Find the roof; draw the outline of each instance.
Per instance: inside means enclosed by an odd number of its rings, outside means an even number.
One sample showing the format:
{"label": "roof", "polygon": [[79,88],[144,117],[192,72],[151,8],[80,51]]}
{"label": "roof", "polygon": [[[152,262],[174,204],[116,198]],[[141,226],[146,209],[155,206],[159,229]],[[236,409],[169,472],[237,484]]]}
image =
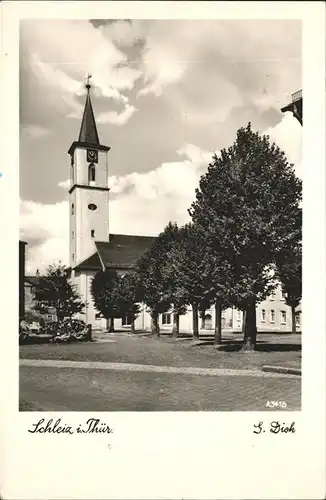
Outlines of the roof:
{"label": "roof", "polygon": [[78,264],[74,267],[71,268],[73,269],[77,269],[94,270],[98,270],[102,269],[102,265],[98,254],[97,251],[90,256],[79,264]]}
{"label": "roof", "polygon": [[45,277],[46,276],[25,276],[25,280],[24,278],[25,283],[29,284],[33,286],[35,286],[39,284]]}
{"label": "roof", "polygon": [[133,268],[138,260],[151,245],[155,237],[151,236],[123,235],[121,234],[110,234],[110,242],[95,242],[97,252],[78,265],[75,269],[102,269],[103,267],[110,268],[117,268],[124,269]]}
{"label": "roof", "polygon": [[96,145],[100,144],[93,110],[89,91],[89,87],[87,90],[87,94],[83,116],[81,126],[79,137],[79,142],[84,142]]}

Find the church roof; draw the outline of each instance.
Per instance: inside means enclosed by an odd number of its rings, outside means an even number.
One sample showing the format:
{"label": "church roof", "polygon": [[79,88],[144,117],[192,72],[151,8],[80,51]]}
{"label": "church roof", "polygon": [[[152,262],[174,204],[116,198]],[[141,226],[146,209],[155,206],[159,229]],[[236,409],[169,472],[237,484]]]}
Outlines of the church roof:
{"label": "church roof", "polygon": [[83,116],[80,131],[78,142],[82,142],[96,145],[100,145],[99,137],[98,136],[96,124],[89,91],[90,89],[90,85],[87,85],[87,94]]}
{"label": "church roof", "polygon": [[151,245],[155,237],[130,235],[110,234],[110,242],[95,242],[97,252],[78,265],[75,269],[102,269],[102,267],[110,268],[129,269],[133,268],[138,260]]}

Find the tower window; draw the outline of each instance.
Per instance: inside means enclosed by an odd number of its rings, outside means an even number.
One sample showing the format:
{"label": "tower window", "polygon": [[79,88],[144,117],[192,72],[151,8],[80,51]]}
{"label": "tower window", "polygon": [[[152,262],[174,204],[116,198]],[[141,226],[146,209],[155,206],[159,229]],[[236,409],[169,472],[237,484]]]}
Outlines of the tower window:
{"label": "tower window", "polygon": [[94,238],[95,236],[95,231],[93,228],[91,231],[91,237]]}
{"label": "tower window", "polygon": [[71,208],[71,214],[74,215],[74,210],[75,206],[74,208],[74,203],[72,203]]}
{"label": "tower window", "polygon": [[261,321],[264,322],[265,322],[266,318],[266,313],[265,309],[262,309],[261,312]]}
{"label": "tower window", "polygon": [[88,209],[92,211],[94,211],[98,208],[97,207],[94,203],[90,203],[88,206]]}
{"label": "tower window", "polygon": [[88,171],[88,178],[89,182],[95,182],[95,166],[92,162],[89,166]]}

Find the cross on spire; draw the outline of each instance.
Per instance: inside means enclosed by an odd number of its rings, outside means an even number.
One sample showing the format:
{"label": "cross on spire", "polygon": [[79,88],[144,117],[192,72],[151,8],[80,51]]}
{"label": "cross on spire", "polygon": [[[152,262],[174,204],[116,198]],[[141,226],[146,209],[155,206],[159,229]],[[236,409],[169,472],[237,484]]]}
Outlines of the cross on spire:
{"label": "cross on spire", "polygon": [[88,92],[91,87],[90,83],[90,79],[92,76],[89,72],[86,79],[87,83],[86,84],[87,91],[88,89]]}

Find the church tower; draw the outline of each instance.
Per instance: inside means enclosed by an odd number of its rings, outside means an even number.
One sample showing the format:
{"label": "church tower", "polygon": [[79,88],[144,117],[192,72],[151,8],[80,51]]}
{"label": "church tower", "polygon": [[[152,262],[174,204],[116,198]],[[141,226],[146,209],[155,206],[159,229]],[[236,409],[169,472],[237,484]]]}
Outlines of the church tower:
{"label": "church tower", "polygon": [[109,242],[109,199],[108,176],[108,153],[110,148],[100,144],[90,94],[89,75],[86,86],[87,93],[84,111],[78,141],[73,142],[68,152],[71,159],[69,199],[69,217],[70,221],[69,228],[70,233],[69,238],[70,243],[69,258],[71,269],[89,257],[95,250],[94,241]]}

